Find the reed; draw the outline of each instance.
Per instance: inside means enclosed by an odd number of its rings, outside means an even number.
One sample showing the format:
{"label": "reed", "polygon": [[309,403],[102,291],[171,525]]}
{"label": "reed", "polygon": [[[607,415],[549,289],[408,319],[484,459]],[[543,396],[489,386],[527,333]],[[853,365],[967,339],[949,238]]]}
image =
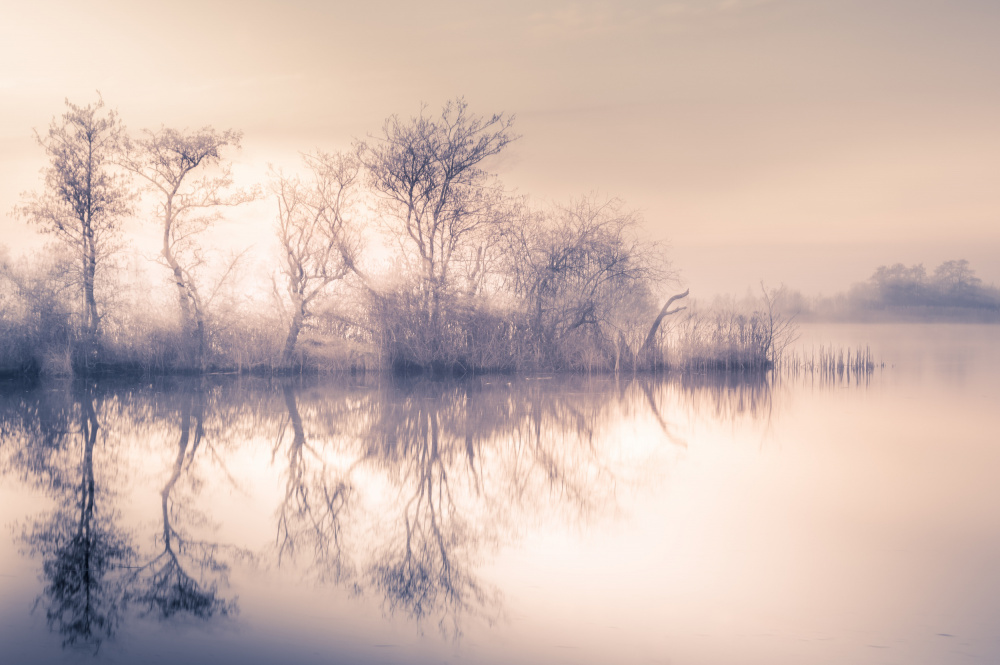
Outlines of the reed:
{"label": "reed", "polygon": [[664,352],[667,359],[666,367],[687,372],[705,372],[712,371],[735,372],[770,370],[780,359],[785,345],[776,343],[774,330],[762,311],[743,312],[732,309],[717,309],[704,313],[694,313],[686,317],[672,329],[664,343]]}
{"label": "reed", "polygon": [[780,368],[784,374],[817,377],[830,381],[845,381],[860,380],[868,377],[877,370],[884,369],[885,363],[880,359],[876,358],[869,346],[843,346],[821,345],[817,348],[812,346],[808,351],[801,349],[790,352],[781,359]]}

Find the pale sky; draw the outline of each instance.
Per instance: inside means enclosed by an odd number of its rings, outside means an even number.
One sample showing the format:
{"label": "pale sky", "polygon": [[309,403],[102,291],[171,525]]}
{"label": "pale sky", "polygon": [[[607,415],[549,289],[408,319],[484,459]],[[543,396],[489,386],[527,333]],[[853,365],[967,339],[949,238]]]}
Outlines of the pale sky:
{"label": "pale sky", "polygon": [[[1000,280],[1000,2],[980,0],[692,0],[617,2],[334,2],[90,1],[28,3],[0,0],[0,241],[16,250],[38,246],[23,223],[7,215],[23,191],[39,187],[44,157],[31,135],[63,111],[63,98],[86,105],[100,92],[131,130],[158,126],[236,128],[246,133],[238,171],[246,179],[262,178],[269,162],[293,167],[298,151],[345,148],[393,114],[413,115],[425,101],[433,111],[449,98],[463,94],[476,113],[514,112],[520,138],[494,166],[508,185],[540,202],[560,201],[592,191],[619,196],[644,213],[648,235],[670,243],[675,264],[695,294],[742,290],[763,278],[812,292],[837,290],[869,275],[877,264],[969,258],[986,282]],[[227,235],[267,242],[269,206],[235,214]]]}

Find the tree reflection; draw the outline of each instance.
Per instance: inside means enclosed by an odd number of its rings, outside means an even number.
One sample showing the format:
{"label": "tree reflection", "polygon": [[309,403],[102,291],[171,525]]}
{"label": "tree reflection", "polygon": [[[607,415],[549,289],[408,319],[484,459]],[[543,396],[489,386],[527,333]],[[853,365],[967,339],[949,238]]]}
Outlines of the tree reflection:
{"label": "tree reflection", "polygon": [[[377,451],[385,462],[391,465],[399,496],[393,523],[383,525],[391,536],[377,547],[373,561],[367,567],[368,575],[385,598],[390,611],[402,610],[416,619],[440,613],[439,626],[446,633],[459,634],[462,614],[494,615],[499,602],[499,591],[478,579],[474,568],[475,558],[485,541],[496,538],[489,525],[469,518],[477,506],[465,504],[470,495],[483,497],[481,477],[475,467],[475,443],[471,435],[460,442],[453,429],[442,431],[442,420],[448,424],[456,403],[442,394],[431,397],[416,391],[380,413],[381,417],[375,424],[370,454]],[[457,489],[453,486],[456,481],[465,485]]]}
{"label": "tree reflection", "polygon": [[[169,479],[161,491],[162,532],[158,540],[163,549],[139,569],[133,598],[165,619],[180,613],[188,614],[203,619],[209,619],[217,614],[226,615],[235,610],[235,602],[228,602],[218,596],[218,580],[225,582],[229,571],[229,565],[219,559],[220,544],[188,538],[171,522],[171,515],[177,512],[175,503],[170,498],[184,469],[189,469],[204,436],[204,393],[199,389],[184,391],[181,396],[181,421],[177,453]],[[193,568],[198,570],[198,578],[188,572]]]}
{"label": "tree reflection", "polygon": [[[21,539],[29,555],[42,557],[43,588],[36,605],[44,607],[49,627],[63,636],[63,646],[85,646],[97,650],[103,641],[113,637],[127,617],[131,604],[163,620],[183,613],[204,620],[236,611],[236,602],[222,598],[218,590],[230,571],[226,558],[245,555],[245,550],[191,537],[183,525],[186,521],[200,524],[208,520],[187,502],[175,499],[183,478],[190,475],[195,456],[205,439],[205,392],[198,387],[185,385],[167,392],[168,415],[164,416],[152,391],[105,384],[103,391],[88,383],[58,384],[47,390],[19,391],[0,400],[0,429],[3,433],[3,473],[14,473],[55,498],[58,508],[31,521],[22,530]],[[161,527],[154,542],[158,550],[150,555],[137,546],[132,532],[122,528],[116,499],[125,486],[140,443],[176,433],[176,410],[180,410],[180,431],[169,477],[159,493]],[[179,399],[179,409],[169,409],[170,399]],[[197,482],[189,483],[197,495]]]}
{"label": "tree reflection", "polygon": [[[482,564],[491,554],[545,520],[584,525],[618,512],[618,493],[647,472],[642,459],[621,451],[629,445],[611,435],[614,423],[649,416],[667,441],[683,449],[689,447],[674,419],[710,408],[715,419],[757,418],[770,413],[772,395],[765,376],[743,381],[711,376],[592,378],[576,376],[555,380],[495,377],[458,381],[407,380],[358,389],[319,384],[307,387],[290,383],[281,386],[286,416],[271,459],[283,453],[285,492],[277,512],[276,550],[280,561],[289,557],[306,564],[316,579],[335,582],[381,599],[387,613],[402,613],[417,621],[434,620],[444,634],[460,635],[465,616],[493,621],[502,615],[502,593],[481,575]],[[674,415],[671,402],[687,405],[687,410]]]}
{"label": "tree reflection", "polygon": [[288,442],[279,440],[275,453],[284,448],[286,490],[277,515],[277,549],[279,560],[285,557],[308,558],[308,566],[320,580],[339,582],[358,593],[373,592],[383,598],[388,612],[401,611],[418,620],[436,614],[443,631],[457,634],[460,616],[469,613],[496,615],[499,594],[477,579],[472,562],[483,538],[478,525],[469,523],[451,487],[455,445],[442,440],[441,411],[452,406],[446,398],[440,404],[427,394],[370,389],[357,391],[329,389],[319,399],[311,392],[305,418],[298,402],[304,392],[286,384],[282,390],[288,418],[284,427]]}
{"label": "tree reflection", "polygon": [[[52,496],[59,507],[22,530],[27,549],[42,558],[43,590],[39,603],[66,644],[86,644],[95,649],[118,629],[130,608],[161,621],[184,615],[206,621],[236,612],[236,601],[225,592],[233,563],[252,558],[244,543],[229,546],[213,535],[214,523],[207,508],[209,480],[248,483],[234,463],[252,442],[274,433],[271,460],[279,466],[283,488],[274,509],[275,554],[279,564],[300,566],[310,580],[333,583],[377,600],[387,614],[399,614],[457,637],[468,620],[492,622],[503,616],[503,595],[485,571],[491,557],[533,530],[570,525],[582,528],[619,515],[622,491],[658,479],[657,463],[688,447],[689,423],[699,420],[769,419],[778,393],[765,375],[743,378],[685,375],[662,377],[482,377],[460,381],[275,382],[199,378],[148,383],[55,384],[0,395],[0,472],[19,475]],[[150,475],[157,494],[155,536],[141,542],[119,525],[116,498],[135,491],[139,506]],[[644,419],[656,440],[633,441],[622,427]],[[167,446],[165,465],[150,464]]]}
{"label": "tree reflection", "polygon": [[[285,494],[278,510],[277,535],[279,563],[285,556],[295,556],[300,549],[312,548],[314,562],[313,569],[318,571],[320,578],[339,581],[350,577],[350,564],[346,561],[342,548],[343,528],[342,515],[348,504],[353,488],[349,480],[351,469],[340,475],[323,460],[322,453],[309,444],[292,385],[285,384],[282,390],[292,436],[286,449],[287,471]],[[280,438],[274,452],[275,456],[282,445]]]}
{"label": "tree reflection", "polygon": [[20,386],[8,383],[0,394],[0,443],[5,449],[5,472],[14,473],[24,479],[56,490],[68,483],[76,485],[77,468],[62,464],[56,458],[66,451],[67,439],[79,435],[79,404],[69,382],[59,382],[59,389],[42,390],[35,386]]}
{"label": "tree reflection", "polygon": [[127,598],[128,567],[135,554],[128,536],[116,526],[115,512],[108,508],[98,509],[98,493],[94,470],[94,451],[100,427],[90,386],[80,386],[75,393],[79,418],[79,456],[76,464],[79,480],[75,487],[54,485],[61,495],[61,506],[47,519],[41,520],[23,534],[32,554],[43,556],[43,576],[45,584],[40,602],[45,608],[48,625],[62,636],[64,645],[88,645],[97,650],[104,639],[112,637],[119,626]]}
{"label": "tree reflection", "polygon": [[[388,613],[403,613],[418,621],[433,618],[443,634],[460,635],[463,617],[476,616],[492,622],[502,614],[500,590],[480,577],[482,559],[516,537],[536,515],[558,513],[580,520],[606,509],[614,511],[616,475],[602,458],[600,427],[616,397],[612,392],[546,390],[538,383],[513,387],[482,380],[458,382],[419,381],[385,385],[358,394],[335,389],[305,391],[286,384],[282,390],[288,417],[274,455],[283,448],[287,462],[286,491],[277,516],[278,558],[312,551],[311,568],[320,579],[336,581],[381,598]],[[304,412],[299,401],[304,397],[310,400]]]}

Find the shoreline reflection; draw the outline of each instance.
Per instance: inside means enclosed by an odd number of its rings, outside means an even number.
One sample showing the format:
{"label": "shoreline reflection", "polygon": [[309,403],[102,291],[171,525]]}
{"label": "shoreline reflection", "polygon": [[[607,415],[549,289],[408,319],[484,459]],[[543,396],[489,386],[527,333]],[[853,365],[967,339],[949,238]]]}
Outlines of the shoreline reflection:
{"label": "shoreline reflection", "polygon": [[[41,559],[44,585],[39,598],[51,629],[63,636],[63,646],[86,645],[96,650],[124,626],[130,613],[166,621],[183,614],[205,622],[238,614],[238,596],[227,593],[232,565],[292,567],[306,581],[343,587],[352,595],[374,598],[386,616],[402,615],[419,627],[432,622],[444,637],[459,638],[466,620],[494,623],[504,617],[504,591],[482,573],[497,552],[547,524],[586,525],[619,516],[621,491],[649,481],[648,466],[658,444],[651,442],[633,454],[621,433],[622,424],[647,419],[666,448],[686,449],[690,444],[677,430],[675,409],[710,410],[714,418],[770,418],[775,390],[766,375],[741,377],[482,377],[452,381],[364,379],[342,382],[249,379],[236,377],[171,378],[138,384],[125,381],[54,383],[20,389],[10,386],[0,396],[3,473],[24,477],[59,504],[54,513],[35,516],[20,538],[27,554]],[[254,489],[245,469],[230,470],[233,460],[265,445],[271,464],[253,471],[254,478],[276,476],[281,489],[271,512],[254,516],[262,532],[234,543],[216,536],[228,513],[204,497],[220,486]],[[121,507],[156,506],[156,536],[137,537],[148,528],[123,518]],[[152,468],[158,458],[167,461],[167,476]]]}

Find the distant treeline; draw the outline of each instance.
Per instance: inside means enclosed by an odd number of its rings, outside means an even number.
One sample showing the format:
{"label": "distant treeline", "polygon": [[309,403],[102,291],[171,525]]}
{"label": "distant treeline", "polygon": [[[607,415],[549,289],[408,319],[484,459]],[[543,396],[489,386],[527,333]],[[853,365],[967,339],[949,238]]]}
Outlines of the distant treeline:
{"label": "distant treeline", "polygon": [[[15,260],[0,248],[0,372],[84,373],[106,371],[169,372],[350,370],[385,369],[434,372],[587,370],[616,371],[672,366],[743,369],[770,367],[792,334],[766,289],[755,306],[672,323],[685,292],[671,296],[672,271],[661,247],[639,238],[640,217],[617,199],[585,196],[567,204],[537,207],[507,188],[486,166],[515,140],[512,115],[473,115],[462,98],[447,103],[439,113],[386,119],[380,130],[342,151],[304,154],[297,174],[272,168],[265,186],[236,187],[228,155],[241,146],[238,131],[156,129],[131,133],[100,99],[87,107],[70,104],[36,140],[49,159],[42,184],[15,207],[15,216],[53,238],[43,255]],[[273,205],[276,254],[272,266],[252,275],[244,254],[215,260],[203,233],[225,217],[233,220],[252,201],[266,199]],[[149,269],[126,251],[132,241],[125,229],[134,219],[157,229],[159,268]]]}
{"label": "distant treeline", "polygon": [[828,297],[808,298],[799,293],[787,293],[780,307],[784,314],[797,316],[800,320],[843,321],[943,321],[1000,322],[1000,288],[993,285],[985,285],[965,259],[944,261],[929,274],[922,264],[907,266],[901,263],[878,267],[867,281],[855,284],[847,292]]}

